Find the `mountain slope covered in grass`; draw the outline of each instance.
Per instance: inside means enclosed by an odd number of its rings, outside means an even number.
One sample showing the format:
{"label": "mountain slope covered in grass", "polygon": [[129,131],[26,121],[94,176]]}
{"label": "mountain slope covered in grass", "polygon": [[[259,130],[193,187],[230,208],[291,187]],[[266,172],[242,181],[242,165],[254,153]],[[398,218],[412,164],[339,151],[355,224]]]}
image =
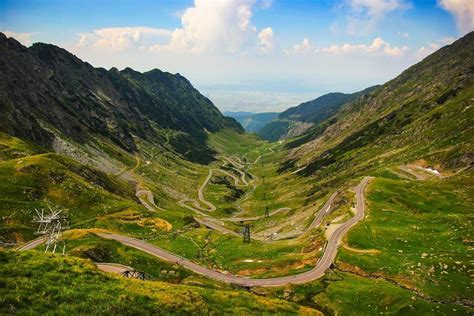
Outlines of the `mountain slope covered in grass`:
{"label": "mountain slope covered in grass", "polygon": [[326,94],[313,100],[302,103],[295,107],[290,108],[280,114],[278,118],[283,119],[296,120],[296,121],[317,123],[322,121],[333,115],[345,103],[358,97],[363,94],[368,93],[379,87],[377,85],[358,92],[349,94],[339,92]]}
{"label": "mountain slope covered in grass", "polygon": [[323,121],[335,114],[344,104],[362,95],[376,90],[379,86],[374,86],[358,92],[349,94],[337,92],[333,93],[329,93],[307,102],[302,103],[297,106],[288,109],[278,115],[278,119],[274,119],[266,125],[261,128],[258,133],[263,138],[271,141],[275,141],[281,138],[289,138],[299,136],[305,133],[310,127]]}
{"label": "mountain slope covered in grass", "polygon": [[398,164],[418,161],[422,164],[454,171],[471,167],[474,160],[473,139],[474,101],[474,31],[452,44],[441,49],[410,68],[372,93],[362,95],[354,101],[347,103],[332,117],[314,126],[302,137],[292,140],[286,146],[292,150],[288,156],[286,167],[297,165],[304,168],[300,174],[339,178],[344,174],[358,174],[384,164]]}
{"label": "mountain slope covered in grass", "polygon": [[[55,64],[51,83],[39,75],[28,82],[28,72],[35,68],[35,54],[9,39],[7,45],[13,45],[9,56],[18,59],[18,69],[8,69],[15,61],[0,59],[14,79],[2,78],[2,101],[18,96],[19,113],[12,103],[0,109],[6,113],[0,143],[0,314],[68,313],[73,314],[157,314],[161,313],[250,314],[325,314],[471,315],[474,307],[470,271],[474,196],[472,184],[473,122],[473,34],[469,34],[449,47],[445,47],[385,85],[346,103],[326,119],[317,123],[297,122],[312,125],[302,136],[277,143],[263,142],[258,136],[242,133],[236,124],[198,102],[202,98],[179,76],[156,71],[141,74],[132,70],[99,70],[80,63],[77,67],[56,66],[76,59],[61,51],[38,61],[40,72],[50,69],[43,64]],[[293,275],[311,270],[320,259],[331,230],[352,218],[356,201],[355,186],[366,176],[372,177],[364,191],[365,217],[341,238],[335,260],[322,278],[302,284],[250,289],[221,283],[143,251],[100,237],[101,232],[133,237],[218,272],[252,278]],[[44,254],[44,244],[23,254],[14,249],[35,238],[34,208],[61,208],[71,223],[63,235],[67,256]],[[155,277],[154,281],[140,281],[100,272],[93,262],[124,264]],[[251,243],[242,243],[240,217],[251,218]],[[207,165],[190,161],[203,151],[216,159]],[[23,121],[30,103],[42,105]],[[325,203],[337,192],[328,212],[319,213]],[[96,84],[101,91],[80,102]],[[67,130],[66,120],[81,126],[79,130]],[[92,116],[94,108],[101,110],[96,127]],[[43,101],[52,102],[51,113],[45,113]],[[311,223],[323,213],[320,225],[311,229]],[[19,64],[30,59],[31,70]],[[103,82],[95,77],[96,71],[104,74]],[[55,73],[67,82],[54,81]],[[106,130],[99,124],[105,116]],[[12,75],[21,70],[27,75]],[[54,135],[51,147],[48,135]],[[171,110],[161,113],[157,108]]]}
{"label": "mountain slope covered in grass", "polygon": [[28,140],[47,148],[53,148],[55,135],[63,136],[81,144],[91,141],[95,137],[105,138],[131,153],[137,149],[135,139],[139,138],[161,145],[167,144],[189,160],[206,163],[212,160],[212,152],[206,144],[207,132],[215,132],[225,128],[231,128],[241,132],[241,126],[233,119],[224,117],[209,99],[200,94],[187,79],[178,74],[174,75],[156,69],[141,74],[129,68],[123,70],[95,68],[65,50],[53,45],[38,43],[26,48],[12,38],[7,38],[4,34],[0,34],[0,114],[3,118],[0,123],[0,131]]}
{"label": "mountain slope covered in grass", "polygon": [[[107,314],[112,313],[116,315],[181,314],[240,314],[263,313],[323,315],[316,310],[279,299],[262,297],[243,291],[227,288],[199,287],[187,285],[178,285],[157,281],[143,281],[115,276],[100,272],[91,261],[70,257],[64,257],[34,252],[26,253],[0,252],[0,262],[2,266],[0,273],[0,314],[41,314],[47,311],[57,314]],[[17,269],[20,261],[22,270]]]}

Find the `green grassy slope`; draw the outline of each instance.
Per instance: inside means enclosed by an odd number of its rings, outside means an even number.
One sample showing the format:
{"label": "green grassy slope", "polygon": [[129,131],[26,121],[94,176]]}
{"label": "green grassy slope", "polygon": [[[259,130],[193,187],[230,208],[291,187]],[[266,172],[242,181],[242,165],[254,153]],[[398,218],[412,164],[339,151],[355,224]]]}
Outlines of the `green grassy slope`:
{"label": "green grassy slope", "polygon": [[0,252],[0,262],[2,266],[0,273],[0,313],[5,314],[15,313],[26,314],[51,313],[58,314],[98,314],[111,313],[119,315],[146,314],[215,314],[230,313],[234,314],[265,313],[319,315],[316,310],[302,307],[282,300],[256,296],[243,291],[211,289],[181,285],[173,285],[157,281],[142,281],[115,276],[100,272],[90,261],[71,257],[48,255],[32,252],[26,253]]}
{"label": "green grassy slope", "polygon": [[[322,304],[334,312],[349,314],[352,302],[362,300],[360,310],[362,314],[376,314],[383,312],[405,314],[468,314],[472,312],[473,301],[470,271],[473,209],[472,172],[474,135],[473,126],[474,75],[473,70],[474,33],[470,33],[460,40],[428,57],[379,89],[346,105],[334,116],[312,128],[306,135],[286,142],[286,160],[277,171],[283,175],[294,172],[311,180],[312,189],[307,189],[309,194],[319,192],[325,188],[347,187],[359,177],[367,175],[375,176],[368,193],[368,217],[350,231],[344,246],[340,248],[334,271],[346,271],[345,282],[327,281],[327,287],[311,300],[316,304]],[[405,163],[438,169],[445,177],[441,179],[424,174],[425,181],[414,180],[412,176],[401,171],[397,168]],[[398,308],[394,301],[403,301],[402,297],[415,297],[410,302]],[[414,307],[416,301],[423,301],[422,306]],[[317,290],[306,295],[318,294]]]}
{"label": "green grassy slope", "polygon": [[305,137],[288,142],[287,147],[292,150],[287,162],[282,169],[294,170],[299,166],[307,167],[300,173],[307,175],[313,175],[326,181],[340,181],[350,175],[362,175],[383,166],[415,162],[421,160],[424,165],[443,169],[448,173],[468,167],[473,164],[473,128],[474,110],[472,106],[474,94],[474,81],[472,55],[474,44],[474,33],[470,33],[450,46],[443,48],[403,73],[374,92],[346,105],[332,118],[314,127]]}
{"label": "green grassy slope", "polygon": [[267,140],[272,141],[278,141],[281,137],[287,133],[290,128],[295,124],[287,120],[282,120],[278,119],[269,123],[264,126],[258,131],[258,135]]}
{"label": "green grassy slope", "polygon": [[474,309],[470,271],[472,267],[472,227],[474,203],[473,199],[472,172],[446,179],[412,180],[398,177],[394,168],[393,172],[385,171],[372,180],[367,191],[367,217],[359,224],[350,230],[339,249],[335,264],[323,279],[303,285],[289,286],[284,289],[262,290],[266,294],[271,294],[303,305],[315,307],[328,314],[359,315],[378,315],[382,314],[405,315],[470,315]]}
{"label": "green grassy slope", "polygon": [[[380,86],[373,86],[358,92],[347,94],[337,92],[323,95],[313,100],[301,103],[297,106],[288,109],[279,114],[277,119],[276,117],[259,129],[258,133],[261,137],[270,141],[275,141],[284,138],[299,136],[303,134],[309,126],[320,123],[335,114],[344,104],[372,91],[376,90]],[[301,123],[306,123],[307,128]]]}
{"label": "green grassy slope", "polygon": [[[100,142],[101,146],[110,156],[118,157],[123,168],[118,175],[107,174],[60,155],[50,153],[38,154],[28,149],[30,145],[17,139],[4,136],[4,152],[16,152],[21,158],[10,159],[6,154],[0,166],[2,180],[1,213],[6,220],[0,226],[3,245],[9,248],[34,238],[36,224],[32,222],[35,208],[45,208],[49,205],[64,209],[73,229],[103,229],[147,240],[159,246],[208,266],[244,275],[259,276],[282,275],[307,270],[320,253],[308,246],[309,238],[298,242],[279,242],[267,247],[242,244],[241,238],[225,236],[202,227],[197,229],[192,218],[196,214],[178,205],[179,200],[186,197],[197,198],[197,189],[207,175],[208,168],[188,162],[171,152],[167,152],[145,142],[139,143],[140,152],[134,158],[110,144]],[[294,176],[277,174],[278,164],[270,162],[281,157],[281,153],[271,151],[274,146],[263,142],[252,135],[240,134],[230,129],[216,134],[209,135],[209,143],[222,155],[237,155],[252,162],[260,155],[264,155],[258,164],[252,166],[250,171],[258,177],[255,181],[255,187],[239,188],[234,186],[232,179],[227,179],[226,185],[216,182],[220,178],[214,177],[206,188],[205,196],[219,207],[212,216],[227,217],[238,210],[238,204],[247,211],[244,216],[262,215],[267,207],[272,210],[282,207],[291,207],[294,214],[308,203],[322,204],[325,195],[312,196],[309,203],[304,191],[290,199],[286,197],[295,188],[301,188],[302,183]],[[157,204],[161,209],[157,212],[146,210],[138,201],[134,194],[136,182],[141,187],[152,191]],[[275,221],[264,220],[254,226],[255,232],[271,227]],[[283,213],[273,219],[285,223],[287,213]],[[227,198],[229,193],[243,191],[239,196],[231,199]],[[239,225],[227,224],[229,228],[240,231]],[[221,160],[208,167],[219,168]],[[281,181],[287,182],[288,186],[280,186]],[[246,264],[243,259],[255,261]],[[83,240],[85,246],[91,243]]]}
{"label": "green grassy slope", "polygon": [[[32,222],[35,208],[41,209],[51,207],[64,209],[64,213],[69,216],[72,225],[90,225],[90,221],[96,217],[127,209],[141,209],[142,207],[135,198],[134,189],[132,185],[124,181],[76,162],[68,158],[51,153],[35,154],[34,149],[18,139],[2,135],[1,141],[4,147],[1,155],[8,160],[0,161],[0,214],[4,220],[0,228],[2,243],[13,244],[33,238],[34,226]],[[19,158],[9,159],[13,156]]]}
{"label": "green grassy slope", "polygon": [[273,290],[273,295],[300,304],[316,308],[326,315],[468,315],[472,312],[472,308],[441,302],[435,302],[424,299],[418,296],[413,292],[405,289],[397,285],[382,279],[360,277],[354,274],[334,271],[319,281],[303,285],[296,286],[283,289]]}
{"label": "green grassy slope", "polygon": [[375,249],[379,252],[375,254],[362,254],[343,249],[339,256],[339,260],[351,266],[360,268],[364,274],[381,276],[394,280],[419,291],[431,298],[453,302],[460,302],[472,300],[472,287],[469,273],[472,257],[470,250],[473,233],[472,222],[474,218],[472,172],[464,176],[457,176],[443,181],[437,180],[422,181],[378,178],[372,183],[368,196],[369,217],[348,234],[347,241],[350,246],[359,249]]}
{"label": "green grassy slope", "polygon": [[[150,313],[154,310],[214,313],[248,313],[255,312],[306,313],[300,306],[322,310],[329,314],[354,314],[355,309],[362,314],[472,314],[473,299],[469,272],[471,265],[473,197],[472,182],[472,102],[474,95],[468,59],[454,60],[448,65],[442,60],[453,55],[452,50],[443,49],[441,56],[430,58],[371,95],[367,95],[317,127],[308,136],[285,143],[268,143],[255,136],[228,129],[213,133],[205,130],[207,146],[217,153],[216,160],[207,165],[190,162],[170,143],[177,139],[177,130],[156,127],[164,141],[159,143],[140,138],[133,139],[137,150],[132,154],[106,138],[95,137],[86,145],[64,139],[56,154],[9,135],[0,134],[0,236],[3,247],[10,248],[34,238],[33,208],[50,205],[63,208],[70,217],[73,230],[65,234],[68,257],[41,255],[34,251],[24,254],[1,251],[0,287],[3,312],[18,310],[25,313],[41,313],[51,304],[54,310],[75,313],[100,313],[111,307],[119,313]],[[253,289],[251,293],[214,282],[130,248],[95,237],[92,233],[105,230],[139,238],[210,268],[250,277],[280,276],[306,271],[316,264],[325,241],[324,232],[330,222],[348,218],[355,202],[353,188],[363,176],[374,176],[367,192],[367,217],[351,230],[339,249],[336,263],[323,279],[304,285],[272,289]],[[198,191],[210,170],[221,168],[238,175],[229,165],[222,167],[224,156],[235,156],[248,163],[242,168],[251,184],[245,187],[235,186],[232,177],[216,174],[204,190],[205,198],[219,207],[208,215],[222,220],[233,215],[246,216],[263,215],[266,209],[290,208],[270,218],[263,218],[251,224],[252,235],[265,238],[274,233],[283,239],[267,243],[255,240],[248,244],[239,237],[226,235],[197,224],[193,218],[196,213],[182,206],[181,200],[198,199]],[[91,263],[76,257],[131,265],[157,277],[161,281],[145,283],[108,276],[97,271]],[[315,213],[336,189],[340,192],[321,228],[303,233]],[[426,180],[417,180],[397,167],[414,162],[441,170],[444,178],[426,175]],[[136,188],[151,191],[158,208],[148,211],[135,196]],[[238,232],[239,224],[224,223],[226,227]],[[455,51],[462,58],[467,54],[463,46]],[[104,296],[91,296],[96,291]]]}
{"label": "green grassy slope", "polygon": [[[368,194],[369,217],[351,231],[347,241],[350,246],[359,250],[374,249],[382,251],[378,254],[354,253],[341,247],[335,270],[322,280],[305,285],[272,290],[253,289],[259,296],[249,295],[239,290],[232,292],[232,303],[243,313],[262,295],[270,299],[279,298],[332,314],[351,314],[356,306],[364,314],[378,314],[382,311],[396,314],[425,313],[467,313],[470,309],[462,304],[473,299],[462,288],[469,285],[469,277],[462,271],[434,274],[427,279],[412,277],[410,265],[417,265],[419,260],[434,260],[438,258],[420,259],[429,244],[442,245],[447,240],[446,246],[455,245],[457,253],[441,247],[437,255],[448,253],[452,259],[446,258],[449,268],[458,261],[465,262],[468,258],[464,235],[465,225],[471,221],[469,213],[463,212],[469,205],[468,177],[446,181],[433,179],[423,182],[412,180],[401,180],[394,172],[396,168],[384,167],[373,172],[376,177]],[[202,227],[198,228],[189,218],[192,212],[181,208],[163,189],[168,186],[183,194],[196,198],[196,191],[206,175],[208,168],[187,162],[172,154],[153,149],[152,145],[141,142],[139,158],[133,173],[140,183],[154,192],[158,205],[165,207],[164,211],[148,212],[126,193],[131,184],[117,178],[107,176],[107,184],[93,188],[103,195],[96,208],[82,210],[79,203],[75,216],[80,216],[74,231],[65,236],[69,256],[129,265],[155,276],[162,282],[157,288],[172,288],[175,308],[191,308],[179,294],[183,286],[195,298],[207,293],[203,300],[212,307],[203,310],[225,309],[214,295],[231,290],[180,268],[171,266],[141,252],[92,236],[86,229],[107,229],[140,238],[209,267],[242,275],[266,277],[291,274],[307,270],[313,266],[320,254],[318,250],[324,243],[323,230],[318,230],[301,239],[265,244],[255,241],[250,244],[243,244],[241,238],[229,237]],[[315,178],[302,177],[288,172],[278,173],[279,163],[289,153],[280,145],[261,142],[253,136],[224,131],[210,136],[209,141],[221,155],[236,155],[251,162],[264,153],[257,163],[246,168],[256,176],[256,188],[243,189],[249,194],[246,200],[240,202],[245,211],[244,216],[262,215],[265,208],[290,207],[291,211],[252,224],[253,231],[274,227],[309,209],[318,209],[336,187]],[[31,179],[47,179],[49,169],[44,166],[53,157],[52,170],[63,170],[74,179],[96,183],[98,180],[86,180],[72,168],[73,162],[60,156],[48,154],[39,155],[25,143],[11,137],[5,152],[16,152],[14,160],[9,155],[1,164],[10,172],[30,159],[46,156],[46,163],[39,162],[40,169],[27,176],[31,186],[36,186]],[[91,288],[78,288],[78,292],[67,292],[64,287],[53,286],[51,297],[63,299],[80,298],[91,299],[81,291],[97,289],[105,294],[131,292],[129,300],[135,302],[134,282],[127,280],[111,286],[114,290],[105,290],[97,284],[90,284]],[[342,195],[328,221],[347,213],[353,202],[353,195],[347,188],[358,181],[347,176],[348,183],[341,188]],[[145,296],[153,297],[138,312],[161,304],[160,292],[146,290]],[[426,234],[434,229],[425,244],[418,241],[416,232],[406,221],[417,220],[416,226]],[[21,293],[10,290],[6,297],[9,305],[15,292],[23,299],[13,307],[28,310],[22,303],[29,290],[20,288]],[[70,282],[83,282],[85,270],[76,273],[64,268],[63,272]],[[124,208],[110,209],[104,214],[100,208],[123,200],[130,205]],[[281,233],[294,230],[302,223],[309,223],[311,215],[295,225],[285,224]],[[392,221],[387,221],[386,208],[403,212]],[[90,311],[80,304],[72,304],[67,311]],[[21,258],[14,261],[29,270],[33,265]],[[22,226],[29,227],[30,237],[33,226],[25,214]],[[33,284],[48,284],[45,280],[34,274]],[[400,282],[404,273],[412,283],[402,282],[403,288],[393,282]],[[110,305],[122,312],[122,303],[113,301]],[[1,227],[19,232],[14,225],[7,223]],[[65,195],[75,196],[69,190],[58,185]],[[453,231],[453,235],[439,234],[441,223],[442,231]],[[17,189],[15,199],[24,198],[21,191]],[[35,298],[43,309],[47,301]],[[290,313],[297,312],[298,306],[284,311]],[[428,267],[423,266],[417,273],[430,271]],[[446,202],[439,206],[433,196]],[[261,310],[276,311],[262,304]],[[97,311],[102,311],[102,303],[97,301]],[[414,248],[407,248],[405,240],[409,240]],[[443,285],[438,291],[430,283]],[[55,200],[58,205],[66,205],[64,200]],[[216,162],[208,167],[216,167],[222,162]],[[208,187],[206,197],[214,189]],[[440,217],[448,211],[453,215]],[[369,226],[373,234],[366,234]],[[62,310],[63,306],[56,306],[55,310]],[[176,271],[171,275],[163,271]],[[46,180],[47,187],[54,186]],[[138,298],[145,292],[138,291]],[[216,213],[224,217],[230,214]],[[76,203],[74,198],[67,203]],[[376,279],[380,274],[385,279]],[[169,231],[166,222],[172,226]]]}

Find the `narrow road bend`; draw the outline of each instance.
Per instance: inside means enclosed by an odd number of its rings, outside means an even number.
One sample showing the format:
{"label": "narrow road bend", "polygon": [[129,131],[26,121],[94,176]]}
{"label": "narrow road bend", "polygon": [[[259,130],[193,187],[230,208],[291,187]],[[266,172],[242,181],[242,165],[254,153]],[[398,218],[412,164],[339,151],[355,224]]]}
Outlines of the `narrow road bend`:
{"label": "narrow road bend", "polygon": [[178,264],[195,272],[219,281],[249,287],[259,286],[266,287],[283,286],[289,284],[300,284],[309,282],[317,279],[323,276],[325,272],[332,264],[336,256],[338,247],[344,234],[352,227],[365,217],[364,190],[371,177],[365,177],[355,189],[356,197],[356,214],[346,222],[336,229],[331,235],[328,240],[322,256],[314,268],[306,272],[295,275],[281,277],[262,279],[253,279],[232,275],[222,273],[202,266],[182,257],[140,240],[125,236],[114,234],[97,233],[97,235],[103,238],[116,240],[128,246],[141,250],[166,261]]}

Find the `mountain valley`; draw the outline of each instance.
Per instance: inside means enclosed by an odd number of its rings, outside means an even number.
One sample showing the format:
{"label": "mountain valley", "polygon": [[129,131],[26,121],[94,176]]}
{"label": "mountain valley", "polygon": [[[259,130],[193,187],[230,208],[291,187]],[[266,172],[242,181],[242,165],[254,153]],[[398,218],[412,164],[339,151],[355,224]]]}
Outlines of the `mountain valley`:
{"label": "mountain valley", "polygon": [[[145,72],[96,68],[63,49],[49,44],[36,43],[28,47],[0,33],[0,218],[0,314],[22,314],[198,314],[407,315],[468,315],[473,313],[472,260],[474,205],[474,106],[474,31],[433,53],[387,83],[350,94],[330,93],[280,113],[222,113],[183,76],[155,69]],[[64,253],[48,251],[48,238],[38,232],[38,212],[60,212],[68,221],[55,243],[65,245]],[[126,277],[135,271],[139,277]]]}

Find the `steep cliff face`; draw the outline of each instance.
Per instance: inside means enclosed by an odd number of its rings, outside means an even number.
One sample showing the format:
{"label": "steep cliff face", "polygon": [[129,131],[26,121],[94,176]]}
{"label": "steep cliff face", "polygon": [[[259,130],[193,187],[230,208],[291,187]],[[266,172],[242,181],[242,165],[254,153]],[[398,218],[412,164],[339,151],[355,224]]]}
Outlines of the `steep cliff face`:
{"label": "steep cliff face", "polygon": [[[55,133],[80,143],[85,143],[93,137],[100,137],[109,140],[130,152],[136,150],[135,137],[160,144],[166,142],[176,151],[191,161],[206,163],[212,160],[212,152],[206,145],[206,133],[228,128],[243,131],[241,126],[234,120],[223,116],[210,100],[199,93],[186,78],[178,74],[174,75],[156,69],[145,73],[140,73],[128,68],[124,70],[95,68],[61,48],[51,45],[38,43],[26,48],[15,40],[0,33],[0,112],[2,119],[0,123],[0,131],[31,141],[50,149]],[[172,130],[172,138],[163,134],[163,129]]]}

